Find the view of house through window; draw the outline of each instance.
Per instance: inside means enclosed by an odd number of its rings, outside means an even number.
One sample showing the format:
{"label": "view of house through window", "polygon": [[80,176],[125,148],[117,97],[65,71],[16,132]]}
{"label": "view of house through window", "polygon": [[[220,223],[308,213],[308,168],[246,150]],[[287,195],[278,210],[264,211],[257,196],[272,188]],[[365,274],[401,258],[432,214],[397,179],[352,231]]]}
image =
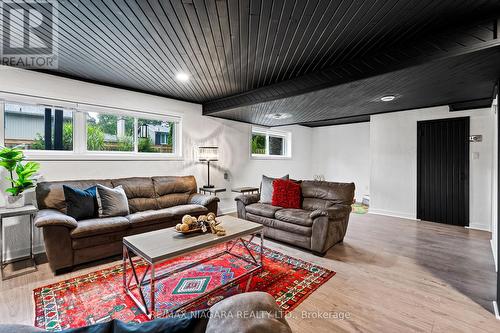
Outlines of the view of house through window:
{"label": "view of house through window", "polygon": [[73,112],[66,109],[49,106],[12,103],[5,103],[4,124],[5,130],[4,143],[6,147],[22,146],[23,149],[36,150],[62,150],[69,151],[73,150]]}
{"label": "view of house through window", "polygon": [[252,155],[257,156],[289,156],[288,147],[286,146],[290,143],[288,141],[289,133],[278,133],[264,129],[252,129],[251,145],[251,149]]}
{"label": "view of house through window", "polygon": [[153,153],[174,153],[174,140],[175,123],[166,121],[145,119],[138,119],[138,152]]}
{"label": "view of house through window", "polygon": [[130,152],[134,151],[134,118],[125,116],[91,112],[87,114],[87,149],[90,151],[121,151]]}

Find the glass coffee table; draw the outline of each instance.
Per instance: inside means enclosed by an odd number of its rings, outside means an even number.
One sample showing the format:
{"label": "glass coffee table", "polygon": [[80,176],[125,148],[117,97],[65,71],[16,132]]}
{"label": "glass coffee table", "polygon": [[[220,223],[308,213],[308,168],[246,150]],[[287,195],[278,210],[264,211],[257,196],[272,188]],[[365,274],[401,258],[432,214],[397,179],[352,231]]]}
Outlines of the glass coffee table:
{"label": "glass coffee table", "polygon": [[[155,289],[155,283],[158,281],[226,254],[234,256],[248,263],[254,267],[244,273],[194,298],[167,311],[165,315],[173,313],[229,285],[243,281],[248,277],[247,286],[248,290],[252,276],[263,269],[262,252],[264,239],[262,230],[263,225],[230,216],[216,217],[226,231],[226,236],[218,236],[209,232],[195,235],[184,235],[176,232],[175,228],[170,228],[124,237],[123,242],[123,284],[125,292],[135,303],[142,312],[151,319],[157,317]],[[223,250],[212,255],[178,268],[159,274],[155,274],[155,267],[164,262],[189,253],[226,243]],[[247,245],[253,240],[256,234],[260,234],[260,251],[254,255]],[[132,260],[133,255],[139,256],[146,264],[146,268],[140,277],[137,271],[136,261]],[[248,255],[242,255],[232,251],[237,242],[242,244]],[[145,288],[149,284],[150,300],[148,305],[145,296]],[[129,264],[132,268],[127,272]],[[250,237],[248,240],[243,237]]]}

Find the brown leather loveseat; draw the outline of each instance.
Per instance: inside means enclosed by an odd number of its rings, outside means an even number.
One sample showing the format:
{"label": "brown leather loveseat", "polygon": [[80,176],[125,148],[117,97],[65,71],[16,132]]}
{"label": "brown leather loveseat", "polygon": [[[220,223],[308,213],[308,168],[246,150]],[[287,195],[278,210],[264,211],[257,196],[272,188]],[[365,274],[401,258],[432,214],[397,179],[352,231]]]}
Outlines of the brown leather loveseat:
{"label": "brown leather loveseat", "polygon": [[264,225],[264,236],[281,241],[310,250],[319,255],[323,255],[334,245],[342,241],[346,233],[353,200],[355,187],[354,183],[340,183],[320,181],[301,181],[302,198],[302,209],[287,209],[259,202],[260,194],[241,195],[236,197],[238,217]]}
{"label": "brown leather loveseat", "polygon": [[[218,202],[218,197],[197,194],[196,179],[192,176],[177,177],[171,176],[160,177],[141,177],[116,179],[45,182],[37,184],[36,195],[39,211],[35,218],[35,225],[43,230],[45,248],[51,269],[57,273],[75,265],[120,254],[122,250],[122,237],[175,226],[185,214],[197,216],[211,212],[217,214]],[[115,187],[122,185],[127,196],[131,215],[114,217],[89,219],[78,221],[65,214],[66,208],[63,185],[69,186],[80,189],[84,189],[99,184],[109,187]]]}

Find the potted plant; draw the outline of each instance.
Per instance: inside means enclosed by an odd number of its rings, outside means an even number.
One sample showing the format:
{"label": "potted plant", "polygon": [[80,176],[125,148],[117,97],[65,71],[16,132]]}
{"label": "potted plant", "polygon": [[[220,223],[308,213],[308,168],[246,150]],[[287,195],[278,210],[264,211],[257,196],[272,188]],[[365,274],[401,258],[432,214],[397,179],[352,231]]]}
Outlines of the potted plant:
{"label": "potted plant", "polygon": [[[0,166],[4,167],[9,173],[10,176],[6,178],[10,183],[11,187],[4,190],[8,193],[6,203],[6,208],[13,208],[22,207],[25,203],[24,192],[29,189],[35,187],[35,181],[33,177],[39,169],[40,165],[36,162],[29,162],[25,163],[23,162],[25,158],[23,151],[16,146],[12,148],[3,148],[0,152]],[[18,176],[14,179],[14,172]]]}

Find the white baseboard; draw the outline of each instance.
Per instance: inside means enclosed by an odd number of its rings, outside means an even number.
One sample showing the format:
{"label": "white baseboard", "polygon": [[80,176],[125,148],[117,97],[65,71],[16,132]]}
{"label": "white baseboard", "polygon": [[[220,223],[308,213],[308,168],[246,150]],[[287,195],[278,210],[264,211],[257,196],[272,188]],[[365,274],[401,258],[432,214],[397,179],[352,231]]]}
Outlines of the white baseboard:
{"label": "white baseboard", "polygon": [[495,314],[496,319],[499,320],[500,320],[500,315],[497,302],[495,301],[493,301],[493,306]]}
{"label": "white baseboard", "polygon": [[381,215],[399,218],[414,220],[417,220],[415,215],[410,213],[398,212],[376,209],[369,208],[368,212],[372,214]]}
{"label": "white baseboard", "polygon": [[470,229],[479,230],[484,231],[491,232],[490,226],[486,224],[482,224],[470,223],[471,224],[467,227],[465,228]]}

